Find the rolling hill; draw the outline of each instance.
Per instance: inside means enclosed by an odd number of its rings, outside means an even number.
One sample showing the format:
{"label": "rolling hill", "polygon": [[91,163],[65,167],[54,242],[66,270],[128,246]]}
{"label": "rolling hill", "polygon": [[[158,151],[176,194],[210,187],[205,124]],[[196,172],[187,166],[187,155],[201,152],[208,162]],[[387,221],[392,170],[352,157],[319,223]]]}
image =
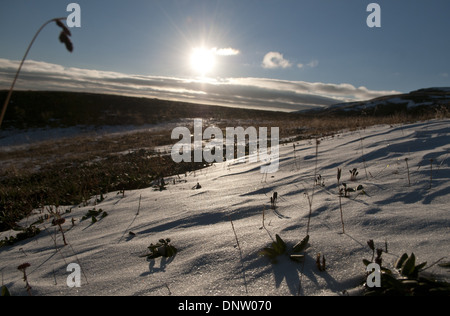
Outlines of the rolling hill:
{"label": "rolling hill", "polygon": [[[70,127],[80,125],[103,126],[158,124],[191,117],[223,119],[251,119],[255,117],[262,119],[266,118],[275,119],[283,119],[289,116],[289,113],[243,109],[155,99],[99,94],[67,92],[39,91],[15,91],[7,111],[2,129],[13,128],[19,129],[36,128]],[[0,91],[0,100],[6,100],[7,91]]]}
{"label": "rolling hill", "polygon": [[328,114],[344,114],[348,115],[355,114],[360,114],[381,116],[390,115],[401,112],[406,112],[414,114],[422,114],[431,111],[448,111],[450,108],[450,88],[430,88],[426,89],[422,89],[405,94],[393,95],[381,97],[366,101],[343,103],[333,105],[321,112]]}

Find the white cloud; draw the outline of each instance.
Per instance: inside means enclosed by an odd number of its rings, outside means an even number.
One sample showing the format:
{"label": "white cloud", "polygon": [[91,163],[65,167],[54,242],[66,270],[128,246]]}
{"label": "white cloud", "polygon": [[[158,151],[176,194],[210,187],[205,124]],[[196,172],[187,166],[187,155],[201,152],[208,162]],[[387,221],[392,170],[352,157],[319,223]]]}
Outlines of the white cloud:
{"label": "white cloud", "polygon": [[217,49],[219,48],[213,48],[212,50],[216,55],[221,56],[234,56],[240,54],[240,51],[236,49],[232,48],[223,48]]}
{"label": "white cloud", "polygon": [[317,60],[312,60],[312,61],[306,64],[306,65],[301,63],[297,64],[297,67],[300,69],[304,69],[306,67],[311,68],[315,68],[319,65],[319,61]]}
{"label": "white cloud", "polygon": [[[132,75],[114,72],[75,68],[67,68],[60,65],[42,62],[27,60],[22,70],[15,89],[22,90],[43,90],[103,93],[153,98],[238,107],[273,109],[292,111],[300,110],[310,107],[322,107],[342,102],[366,100],[390,94],[400,94],[395,91],[376,91],[370,90],[365,87],[356,87],[350,84],[332,84],[328,83],[280,80],[264,78],[230,78],[218,80],[192,80],[169,77]],[[9,89],[20,62],[0,58],[0,89]]]}
{"label": "white cloud", "polygon": [[277,52],[268,52],[264,57],[262,64],[263,68],[270,69],[274,69],[281,68],[286,69],[284,68],[289,68],[292,66],[291,62],[290,62],[286,59],[284,57],[281,53]]}
{"label": "white cloud", "polygon": [[319,65],[319,61],[317,60],[312,60],[311,62],[307,64],[308,67],[313,68],[317,67]]}

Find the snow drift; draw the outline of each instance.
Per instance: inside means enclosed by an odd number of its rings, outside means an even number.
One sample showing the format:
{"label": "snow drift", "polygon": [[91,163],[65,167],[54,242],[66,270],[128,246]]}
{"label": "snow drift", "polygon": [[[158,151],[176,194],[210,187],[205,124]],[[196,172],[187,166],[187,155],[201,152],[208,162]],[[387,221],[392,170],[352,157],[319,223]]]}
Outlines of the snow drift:
{"label": "snow drift", "polygon": [[[378,126],[355,132],[345,132],[321,139],[317,157],[315,141],[304,141],[280,146],[280,171],[271,175],[260,174],[260,163],[244,163],[224,162],[191,174],[175,176],[166,180],[166,190],[147,189],[136,191],[107,193],[101,202],[97,196],[86,205],[59,207],[65,222],[62,226],[68,246],[64,246],[62,235],[50,218],[37,225],[42,232],[35,237],[0,249],[2,281],[13,295],[27,295],[22,272],[16,268],[23,263],[30,263],[27,274],[33,295],[177,295],[186,296],[221,295],[334,295],[360,288],[364,281],[365,267],[361,260],[370,258],[372,254],[366,243],[372,238],[378,247],[388,246],[388,253],[383,256],[387,266],[392,265],[401,254],[414,252],[421,262],[426,261],[430,264],[450,254],[450,214],[448,208],[450,201],[450,162],[449,153],[450,120],[438,120],[402,126]],[[309,213],[308,197],[313,198],[310,225],[310,248],[306,251],[304,263],[295,263],[284,257],[274,264],[258,253],[270,245],[277,234],[291,247],[305,237]],[[178,251],[175,257],[149,260],[140,256],[147,251],[150,244],[168,238]],[[352,187],[363,186],[365,194],[356,192],[341,200],[346,233],[342,234],[337,181],[337,167],[343,170],[341,181]],[[68,287],[67,280],[71,272],[66,269],[71,262],[81,266],[81,287]],[[20,223],[24,228],[46,214],[46,210],[36,210],[33,215]],[[449,279],[449,273],[436,265],[427,271],[442,279]],[[92,209],[105,211],[108,216],[81,220]],[[315,260],[318,253],[326,257],[326,271],[318,271]],[[270,198],[274,192],[278,193],[277,209],[271,209]],[[358,169],[359,175],[351,182],[348,170]],[[17,232],[2,233],[2,239]]]}

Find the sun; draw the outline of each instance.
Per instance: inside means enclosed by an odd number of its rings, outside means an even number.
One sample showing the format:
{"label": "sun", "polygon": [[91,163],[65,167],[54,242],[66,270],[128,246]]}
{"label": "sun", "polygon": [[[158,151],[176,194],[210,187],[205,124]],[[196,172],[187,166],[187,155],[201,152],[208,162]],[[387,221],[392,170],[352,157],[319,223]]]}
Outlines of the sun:
{"label": "sun", "polygon": [[202,48],[196,48],[192,50],[190,59],[191,67],[195,72],[202,76],[204,76],[209,73],[213,70],[216,62],[215,57],[214,51],[210,49]]}

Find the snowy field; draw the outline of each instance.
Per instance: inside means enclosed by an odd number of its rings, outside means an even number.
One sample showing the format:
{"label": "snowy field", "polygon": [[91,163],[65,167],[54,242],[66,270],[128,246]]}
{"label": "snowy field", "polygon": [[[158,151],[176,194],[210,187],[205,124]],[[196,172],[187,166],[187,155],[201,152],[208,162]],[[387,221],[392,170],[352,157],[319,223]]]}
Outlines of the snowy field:
{"label": "snowy field", "polygon": [[[62,236],[50,219],[37,225],[42,231],[38,236],[0,249],[0,266],[3,282],[13,295],[27,295],[22,272],[16,268],[23,263],[31,263],[26,273],[34,295],[158,295],[196,296],[223,295],[279,296],[292,295],[329,295],[356,294],[364,281],[365,267],[361,261],[373,257],[366,241],[373,239],[378,248],[388,247],[388,253],[383,255],[385,265],[389,268],[402,253],[414,252],[420,262],[426,261],[430,264],[450,255],[450,142],[450,119],[399,126],[378,126],[359,131],[342,133],[321,139],[316,158],[316,141],[303,141],[292,144],[280,146],[280,170],[272,175],[261,175],[259,163],[221,163],[191,174],[168,178],[167,190],[161,191],[150,188],[144,190],[108,193],[98,204],[93,197],[88,206],[60,207],[66,222],[62,225],[69,246],[64,246]],[[303,263],[296,263],[281,257],[275,265],[258,253],[269,245],[278,233],[291,247],[306,236],[309,211],[308,196],[313,197],[310,227],[310,245]],[[173,258],[150,260],[140,256],[150,244],[169,237],[179,253]],[[350,193],[350,197],[341,199],[346,233],[342,234],[337,181],[337,168],[342,168],[342,180],[350,187],[363,186],[366,194]],[[68,288],[66,280],[71,272],[66,270],[70,262],[81,265],[81,287]],[[94,223],[89,219],[80,221],[94,207],[109,214]],[[449,280],[449,271],[435,265],[426,271],[443,280]],[[326,271],[319,271],[315,265],[318,252],[326,258]],[[22,226],[28,226],[46,213],[36,210],[34,215],[21,222]],[[277,209],[271,209],[270,198],[274,192],[278,192]],[[350,170],[358,168],[359,175],[350,182]],[[13,232],[5,232],[0,235],[2,240]],[[318,174],[322,180],[315,184]],[[193,189],[199,182],[201,189]]]}

